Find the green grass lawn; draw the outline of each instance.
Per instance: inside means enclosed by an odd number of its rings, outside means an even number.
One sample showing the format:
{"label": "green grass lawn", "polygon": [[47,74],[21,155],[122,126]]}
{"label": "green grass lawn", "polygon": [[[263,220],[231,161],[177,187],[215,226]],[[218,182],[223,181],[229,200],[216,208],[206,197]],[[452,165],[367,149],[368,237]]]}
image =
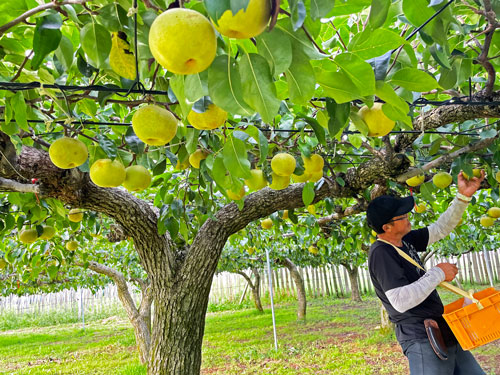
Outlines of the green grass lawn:
{"label": "green grass lawn", "polygon": [[[272,316],[268,306],[263,314],[251,309],[208,313],[207,318],[203,350],[202,374],[344,374],[348,375],[367,374],[408,374],[406,360],[392,334],[381,334],[376,328],[379,322],[379,306],[375,297],[366,297],[362,303],[353,303],[348,300],[334,299],[317,299],[309,301],[306,322],[296,322],[296,304],[292,302],[283,303],[276,308],[278,351],[274,347]],[[133,375],[146,374],[145,367],[140,365],[135,347],[135,339],[129,323],[122,317],[113,317],[108,319],[87,323],[84,332],[79,324],[67,324],[47,327],[27,328],[0,332],[0,374],[23,374],[120,375]],[[497,363],[500,358],[500,344],[492,343],[473,351],[489,375],[498,373]],[[449,301],[455,297],[445,296]]]}

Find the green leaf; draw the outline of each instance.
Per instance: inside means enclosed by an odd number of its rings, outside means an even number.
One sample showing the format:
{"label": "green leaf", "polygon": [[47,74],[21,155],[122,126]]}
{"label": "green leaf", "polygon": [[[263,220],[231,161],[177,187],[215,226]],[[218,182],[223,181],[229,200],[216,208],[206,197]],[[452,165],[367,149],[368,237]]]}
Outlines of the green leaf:
{"label": "green leaf", "polygon": [[37,25],[34,32],[33,43],[33,49],[34,55],[31,61],[31,65],[33,69],[38,69],[44,58],[58,47],[61,39],[62,34],[60,30],[59,30],[62,24],[62,20],[59,14],[51,14],[37,19]]}
{"label": "green leaf", "polygon": [[435,200],[434,193],[436,189],[435,185],[430,181],[424,183],[420,185],[420,194],[422,194],[423,198],[429,202],[433,202]]}
{"label": "green leaf", "polygon": [[391,0],[372,0],[369,16],[369,23],[373,30],[380,27],[385,23],[391,4]]}
{"label": "green leaf", "polygon": [[236,61],[227,55],[222,55],[216,57],[209,68],[208,73],[208,81],[209,95],[214,103],[221,108],[230,113],[246,116],[251,116],[254,112],[243,99],[241,80]]}
{"label": "green leaf", "polygon": [[308,58],[301,50],[294,46],[293,51],[293,58],[292,63],[285,73],[289,89],[289,97],[292,103],[305,105],[312,97],[315,90],[316,82],[314,70]]}
{"label": "green leaf", "polygon": [[58,47],[55,51],[55,55],[63,67],[66,71],[70,69],[72,65],[74,57],[73,54],[73,46],[71,42],[67,37],[63,35],[61,39]]}
{"label": "green leaf", "polygon": [[306,16],[306,11],[305,6],[302,0],[289,0],[290,16],[291,22],[292,20],[293,30],[295,31],[300,28],[303,24]]}
{"label": "green leaf", "polygon": [[[349,116],[352,122],[358,131],[366,137],[369,131],[368,127],[361,117],[357,112],[353,112],[351,111]],[[356,139],[356,144],[358,144],[358,141]],[[354,147],[359,148],[359,145]],[[362,144],[360,143],[359,143],[360,146]]]}
{"label": "green leaf", "polygon": [[338,103],[346,103],[356,99],[360,99],[362,96],[360,92],[346,73],[342,71],[338,72],[323,71],[318,75],[317,73],[317,82],[323,89],[325,95],[333,98]]}
{"label": "green leaf", "polygon": [[234,15],[241,9],[245,11],[247,7],[250,0],[204,0],[205,9],[212,20],[217,24],[217,22],[225,11],[231,10]]}
{"label": "green leaf", "polygon": [[326,55],[318,51],[311,42],[303,29],[299,29],[294,31],[289,17],[279,19],[275,27],[281,30],[288,35],[293,44],[297,45],[310,59],[317,60],[327,57]]}
{"label": "green leaf", "polygon": [[257,164],[259,164],[265,160],[268,154],[269,146],[268,141],[266,137],[261,130],[252,125],[249,125],[244,131],[248,134],[258,143],[259,147],[259,158]]}
{"label": "green leaf", "polygon": [[92,65],[98,68],[103,68],[111,50],[111,35],[104,27],[94,22],[92,22],[83,27],[80,32],[80,37],[83,50],[90,60]]}
{"label": "green leaf", "polygon": [[377,81],[375,94],[386,103],[383,107],[384,113],[391,119],[395,121],[401,121],[411,127],[412,127],[412,120],[409,114],[410,109],[407,103],[400,97],[395,93],[393,89],[389,84],[382,81]]}
{"label": "green leaf", "polygon": [[316,119],[310,117],[304,116],[303,119],[312,127],[319,142],[320,143],[326,146],[326,142],[325,131],[324,129]]}
{"label": "green leaf", "polygon": [[329,15],[330,16],[351,15],[352,13],[356,13],[367,7],[371,4],[371,0],[335,0],[335,6],[333,10]]}
{"label": "green leaf", "polygon": [[[220,152],[216,157],[213,163],[211,170],[211,175],[217,184],[224,188],[228,188],[229,183],[228,179],[226,175],[227,169],[224,163],[224,156]],[[212,155],[207,158],[207,165],[210,161],[208,160]]]}
{"label": "green leaf", "polygon": [[224,164],[231,175],[238,177],[247,179],[251,177],[250,170],[250,163],[247,157],[245,143],[239,139],[231,135],[228,139],[224,145],[223,152],[224,160]]}
{"label": "green leaf", "polygon": [[98,134],[97,136],[97,140],[100,146],[106,154],[110,159],[114,159],[116,157],[117,153],[117,147],[114,142],[102,134]]}
{"label": "green leaf", "polygon": [[208,72],[206,70],[198,74],[187,75],[184,80],[185,92],[186,99],[191,102],[195,102],[199,99],[205,96],[209,96],[208,87]]}
{"label": "green leaf", "polygon": [[302,192],[302,199],[305,206],[307,206],[311,204],[315,197],[314,184],[313,182],[307,182],[306,184],[305,182]]}
{"label": "green leaf", "polygon": [[382,29],[371,30],[367,28],[363,33],[358,33],[352,40],[348,47],[349,52],[354,53],[362,59],[366,60],[380,56],[406,43],[405,39],[400,36],[396,33],[390,30]]}
{"label": "green leaf", "polygon": [[26,131],[30,131],[27,121],[27,107],[25,102],[24,97],[21,91],[18,91],[15,95],[11,97],[11,103],[12,109],[14,113],[14,117],[18,126],[22,129]]}
{"label": "green leaf", "polygon": [[449,89],[454,88],[457,82],[457,64],[453,64],[452,69],[446,69],[444,68],[440,69],[440,75],[438,83],[443,89]]}
{"label": "green leaf", "polygon": [[256,37],[256,41],[258,52],[267,59],[275,77],[286,71],[292,62],[292,44],[288,35],[278,28],[274,28],[271,32],[262,33]]}
{"label": "green leaf", "polygon": [[373,95],[375,91],[375,77],[371,65],[358,56],[351,53],[342,53],[337,56],[334,61],[351,80],[357,88],[359,93],[363,96]]}
{"label": "green leaf", "polygon": [[310,3],[310,17],[314,20],[315,20],[326,17],[330,11],[334,8],[335,4],[335,0],[311,0]]}
{"label": "green leaf", "polygon": [[97,17],[98,22],[104,26],[108,31],[114,32],[123,31],[128,24],[127,19],[127,12],[120,5],[115,2],[106,5],[99,10],[99,14]]}
{"label": "green leaf", "polygon": [[187,102],[185,95],[185,75],[175,75],[170,78],[170,87],[174,93],[181,108],[182,113],[182,117],[186,118],[192,106]]}
{"label": "green leaf", "polygon": [[361,147],[363,140],[360,134],[348,134],[348,139],[351,144],[357,149],[358,149]]}
{"label": "green leaf", "polygon": [[240,72],[242,81],[243,96],[245,101],[255,110],[260,114],[264,122],[270,123],[278,112],[280,106],[280,102],[276,96],[276,89],[274,85],[268,64],[264,57],[254,53],[247,54],[245,53],[242,57],[240,68]]}
{"label": "green leaf", "polygon": [[439,85],[435,78],[423,71],[417,69],[411,68],[403,68],[395,73],[392,77],[390,81],[393,85],[397,85],[412,91],[421,92],[425,92],[439,87]]}
{"label": "green leaf", "polygon": [[328,127],[330,136],[334,137],[342,130],[343,130],[348,123],[350,111],[351,106],[350,103],[344,103],[340,104],[336,103],[333,99],[327,97],[326,102],[326,108],[328,112],[329,116]]}
{"label": "green leaf", "polygon": [[429,51],[437,63],[443,67],[447,69],[451,69],[451,65],[449,61],[449,57],[445,50],[443,49],[441,45],[440,45],[436,43],[429,47]]}
{"label": "green leaf", "polygon": [[[403,0],[402,4],[402,8],[405,16],[415,27],[419,27],[421,25],[434,15],[434,11],[429,5],[428,0]],[[425,28],[429,27],[427,25]]]}

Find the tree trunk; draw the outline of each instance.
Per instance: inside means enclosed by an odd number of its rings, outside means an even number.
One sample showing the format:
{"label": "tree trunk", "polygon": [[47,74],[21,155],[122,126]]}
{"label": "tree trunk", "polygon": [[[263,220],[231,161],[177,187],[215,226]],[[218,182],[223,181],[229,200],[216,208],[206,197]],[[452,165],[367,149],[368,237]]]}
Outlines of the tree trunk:
{"label": "tree trunk", "polygon": [[263,309],[260,296],[260,276],[259,272],[256,268],[252,268],[252,273],[254,274],[255,278],[255,282],[252,282],[250,277],[243,272],[242,271],[238,271],[237,273],[244,277],[251,289],[255,307],[258,311],[263,312]]}
{"label": "tree trunk", "polygon": [[356,302],[360,302],[362,301],[359,290],[358,277],[358,268],[356,267],[352,267],[348,264],[342,264],[345,268],[347,271],[351,286],[351,300]]}
{"label": "tree trunk", "polygon": [[381,324],[380,326],[381,332],[386,333],[390,332],[394,330],[394,324],[389,320],[389,316],[386,309],[385,308],[381,302],[380,304],[380,308]]}
{"label": "tree trunk", "polygon": [[294,263],[287,258],[277,260],[277,264],[278,263],[284,266],[288,269],[295,284],[297,291],[297,298],[298,302],[297,313],[297,320],[306,320],[306,313],[307,303],[305,287],[303,279]]}

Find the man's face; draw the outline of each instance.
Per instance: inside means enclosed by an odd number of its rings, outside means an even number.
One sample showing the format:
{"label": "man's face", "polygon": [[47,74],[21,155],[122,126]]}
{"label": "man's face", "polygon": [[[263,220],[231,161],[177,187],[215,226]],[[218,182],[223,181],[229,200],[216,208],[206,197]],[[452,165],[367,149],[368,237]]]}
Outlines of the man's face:
{"label": "man's face", "polygon": [[387,223],[388,224],[392,226],[392,230],[390,231],[394,234],[397,234],[403,236],[410,232],[411,230],[411,224],[408,218],[408,214],[404,214],[404,215],[397,216],[391,219],[392,220]]}

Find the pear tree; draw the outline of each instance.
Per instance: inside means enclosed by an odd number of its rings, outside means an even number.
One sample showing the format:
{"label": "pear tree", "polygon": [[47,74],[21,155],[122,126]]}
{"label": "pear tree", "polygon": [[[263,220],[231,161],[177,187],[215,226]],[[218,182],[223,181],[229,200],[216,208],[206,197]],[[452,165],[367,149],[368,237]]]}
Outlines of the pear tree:
{"label": "pear tree", "polygon": [[[5,0],[0,3],[0,188],[2,192],[1,229],[7,242],[24,229],[49,224],[65,232],[68,240],[78,228],[91,228],[91,217],[105,217],[106,231],[114,225],[133,249],[149,283],[150,297],[154,304],[147,358],[149,375],[200,373],[202,340],[210,286],[224,245],[232,234],[278,211],[297,209],[326,200],[353,198],[359,207],[396,185],[405,190],[408,179],[451,164],[473,176],[469,161],[474,158],[493,172],[499,169],[498,130],[500,91],[495,79],[499,65],[498,3],[489,0],[452,2],[422,0],[374,1],[246,1],[98,0],[23,1]],[[138,164],[151,172],[152,182],[144,191],[131,193],[122,186],[104,187],[96,185],[88,174],[99,159],[117,161],[127,168]],[[50,154],[49,147],[65,136],[83,142],[88,152],[83,164],[64,156],[60,167]],[[189,113],[210,113],[212,104],[227,113],[227,120],[213,130],[197,129],[189,120]],[[372,131],[370,117],[359,111],[365,106],[376,111],[374,118],[387,118],[395,125],[386,136]],[[318,153],[324,160],[323,170],[307,174],[304,159]],[[247,183],[256,169],[263,173],[258,186],[269,185],[252,191]],[[282,153],[290,155],[279,169],[282,175],[273,171],[271,160]],[[69,209],[86,211],[79,223],[68,220]],[[161,108],[137,123],[133,117],[152,106]],[[9,255],[11,265],[23,256],[21,251]],[[432,195],[431,187],[424,181],[420,193]],[[231,33],[243,25],[251,34]],[[489,183],[497,190],[498,182],[493,178]],[[175,22],[163,22],[176,13]],[[71,251],[61,247],[62,256]]]}

